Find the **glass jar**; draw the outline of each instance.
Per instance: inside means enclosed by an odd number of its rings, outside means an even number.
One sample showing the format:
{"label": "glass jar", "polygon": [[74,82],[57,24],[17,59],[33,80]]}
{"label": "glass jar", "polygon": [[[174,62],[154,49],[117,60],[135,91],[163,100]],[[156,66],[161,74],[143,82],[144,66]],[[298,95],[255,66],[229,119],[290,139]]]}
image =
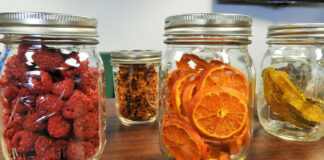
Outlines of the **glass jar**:
{"label": "glass jar", "polygon": [[324,24],[287,24],[268,27],[268,39],[269,48],[262,60],[262,74],[260,74],[260,87],[258,87],[258,113],[261,124],[266,131],[273,135],[283,139],[297,141],[312,141],[320,139],[324,132],[324,107],[323,86],[324,82],[323,51],[324,37],[322,33],[324,29]]}
{"label": "glass jar", "polygon": [[251,25],[252,21],[251,17],[243,15],[214,13],[209,13],[205,14],[187,14],[168,17],[165,21],[165,32],[167,48],[166,53],[162,55],[160,88],[161,92],[160,97],[160,148],[166,158],[201,160],[199,159],[244,159],[247,154],[248,148],[252,138],[252,129],[255,83],[255,73],[253,64],[248,52],[247,45],[251,42],[248,38],[251,34]]}
{"label": "glass jar", "polygon": [[96,51],[97,39],[97,19],[54,13],[30,12],[14,12],[12,13],[0,13],[0,32],[3,36],[0,41],[4,44],[4,50],[1,55],[0,71],[1,103],[1,139],[2,153],[6,160],[37,159],[64,159],[68,160],[77,159],[98,159],[102,153],[106,141],[105,134],[105,115],[103,69],[102,62],[99,55]]}
{"label": "glass jar", "polygon": [[158,104],[159,71],[161,56],[161,52],[152,50],[121,50],[117,51],[111,51],[111,62],[113,67],[114,81],[115,94],[116,108],[117,116],[123,124],[139,124],[152,122],[156,120],[159,102]]}

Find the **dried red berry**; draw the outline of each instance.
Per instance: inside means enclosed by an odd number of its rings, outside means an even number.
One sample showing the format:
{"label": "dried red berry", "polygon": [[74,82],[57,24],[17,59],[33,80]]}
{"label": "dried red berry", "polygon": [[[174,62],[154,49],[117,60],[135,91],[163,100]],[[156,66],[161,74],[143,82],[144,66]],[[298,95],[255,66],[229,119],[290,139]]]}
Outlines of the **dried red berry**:
{"label": "dried red berry", "polygon": [[[11,112],[10,109],[7,108],[7,107],[3,107],[5,108],[4,111],[3,115],[2,116],[4,124],[7,125],[9,121],[11,116]],[[1,103],[4,105],[4,103],[7,103],[2,101]]]}
{"label": "dried red berry", "polygon": [[38,66],[41,70],[48,71],[53,71],[57,69],[64,61],[60,53],[59,52],[46,49],[41,49],[43,50],[35,50],[35,53],[32,57],[34,61]]}
{"label": "dried red berry", "polygon": [[26,81],[26,73],[28,69],[24,61],[17,55],[12,55],[14,56],[9,57],[5,65],[5,70],[4,70],[6,78],[7,79],[9,83],[19,86],[24,84]]}
{"label": "dried red berry", "polygon": [[85,114],[90,110],[93,109],[93,104],[92,102],[85,94],[78,90],[75,90],[72,95],[69,99],[64,105],[63,110],[62,108],[63,115],[65,118],[72,119],[77,118]]}
{"label": "dried red berry", "polygon": [[46,150],[44,155],[43,156],[44,159],[47,160],[61,160],[64,148],[64,146],[58,143],[55,142],[51,144],[47,150]]}
{"label": "dried red berry", "polygon": [[33,148],[35,140],[36,142],[37,136],[37,135],[31,132],[23,130],[16,133],[13,137],[11,143],[13,148],[16,148],[17,152],[21,153],[25,153],[30,152]]}
{"label": "dried red berry", "polygon": [[10,102],[15,98],[16,98],[19,92],[19,89],[17,87],[13,86],[9,86],[5,91],[4,93],[4,97],[6,98],[8,102]]}
{"label": "dried red berry", "polygon": [[31,46],[27,44],[20,44],[18,48],[18,54],[19,58],[20,58],[25,61],[26,61],[26,55],[25,54],[26,52],[32,50],[30,48]]}
{"label": "dried red berry", "polygon": [[97,138],[99,137],[98,134],[99,125],[98,120],[98,115],[95,113],[89,113],[79,118],[75,119],[73,124],[74,134],[77,138],[84,139],[89,140],[87,139]]}
{"label": "dried red berry", "polygon": [[9,82],[7,78],[0,78],[0,87],[1,89],[4,88],[9,85]]}
{"label": "dried red berry", "polygon": [[17,97],[12,101],[11,106],[12,104],[11,109],[13,114],[17,114],[23,113],[33,108],[35,104],[35,96],[30,90],[26,88],[21,88],[19,92]]}
{"label": "dried red berry", "polygon": [[57,113],[58,113],[61,108],[63,104],[63,101],[58,97],[54,95],[50,94],[46,94],[45,96],[38,96],[36,102],[36,109],[39,115],[43,116],[47,116],[48,117],[52,116]]}
{"label": "dried red berry", "polygon": [[70,97],[72,95],[74,88],[74,83],[73,79],[67,79],[62,81],[61,81],[54,84],[52,88],[52,93],[55,95],[60,97],[61,98],[65,98],[63,99]]}
{"label": "dried red berry", "polygon": [[21,116],[15,115],[17,116],[11,116],[8,121],[8,123],[5,128],[3,133],[5,138],[7,138],[11,139],[17,132],[22,130],[23,128],[22,124],[23,120],[23,117]]}
{"label": "dried red berry", "polygon": [[40,131],[46,128],[46,119],[48,118],[40,116],[39,114],[32,110],[24,117],[23,125],[24,129],[31,131]]}
{"label": "dried red berry", "polygon": [[11,105],[5,100],[1,97],[0,96],[0,101],[4,109],[9,110],[7,111],[11,112]]}
{"label": "dried red berry", "polygon": [[66,136],[69,132],[71,127],[70,123],[66,120],[63,119],[63,116],[59,115],[57,115],[49,119],[48,124],[48,131],[50,135],[51,136],[57,138],[61,138]]}
{"label": "dried red berry", "polygon": [[99,106],[98,105],[99,98],[98,91],[98,75],[97,70],[91,69],[89,69],[84,72],[80,73],[80,81],[78,85],[81,91],[82,91],[92,100],[95,107]]}
{"label": "dried red berry", "polygon": [[64,68],[61,71],[61,73],[64,77],[69,78],[71,78],[77,75],[78,75],[84,71],[86,71],[88,68],[88,64],[89,64],[88,60],[82,61],[81,63],[78,59],[72,58],[69,60],[68,58],[61,66],[61,68]]}
{"label": "dried red berry", "polygon": [[35,142],[34,147],[35,151],[37,155],[38,156],[42,156],[49,147],[53,142],[54,141],[50,138],[45,136],[39,136]]}
{"label": "dried red berry", "polygon": [[27,74],[29,74],[27,86],[30,90],[35,92],[39,94],[45,94],[51,91],[52,87],[53,84],[51,75],[48,73],[44,71],[31,71]]}

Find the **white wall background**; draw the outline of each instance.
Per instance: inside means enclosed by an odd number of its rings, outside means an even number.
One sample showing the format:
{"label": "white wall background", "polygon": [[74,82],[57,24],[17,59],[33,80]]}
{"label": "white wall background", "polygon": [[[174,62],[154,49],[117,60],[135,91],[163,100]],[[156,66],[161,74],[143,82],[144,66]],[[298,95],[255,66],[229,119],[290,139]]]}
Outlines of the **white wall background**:
{"label": "white wall background", "polygon": [[324,23],[324,4],[319,4],[299,6],[271,7],[252,5],[230,5],[218,4],[218,0],[51,0],[0,0],[3,1],[0,6],[0,12],[11,11],[35,11],[58,12],[94,17],[98,19],[99,23],[99,27],[100,41],[99,50],[134,49],[148,49],[165,50],[165,46],[163,43],[164,21],[165,17],[172,15],[195,12],[217,12],[238,13],[250,15],[254,17],[253,26],[253,43],[249,49],[257,70],[259,69],[261,59],[267,47],[265,40],[267,26],[278,23],[311,22],[320,22]]}

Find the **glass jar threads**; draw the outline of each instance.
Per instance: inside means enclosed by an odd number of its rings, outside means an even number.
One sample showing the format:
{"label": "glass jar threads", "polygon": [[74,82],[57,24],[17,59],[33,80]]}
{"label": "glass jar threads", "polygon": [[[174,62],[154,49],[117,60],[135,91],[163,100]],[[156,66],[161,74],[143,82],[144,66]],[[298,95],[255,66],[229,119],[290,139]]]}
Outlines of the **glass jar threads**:
{"label": "glass jar threads", "polygon": [[161,56],[161,52],[152,50],[122,50],[118,51],[111,51],[111,62],[113,67],[114,79],[115,95],[117,116],[123,124],[136,124],[147,123],[152,122],[156,120],[159,103],[158,99],[159,83],[159,72]]}
{"label": "glass jar threads", "polygon": [[248,53],[247,46],[251,42],[248,38],[251,34],[251,17],[243,15],[214,13],[207,14],[187,14],[168,17],[165,21],[165,32],[167,48],[166,53],[162,56],[160,86],[161,86],[160,105],[160,147],[165,157],[169,158],[198,160],[203,159],[220,159],[224,158],[233,159],[237,159],[244,158],[247,154],[247,150],[252,137],[252,125],[254,100],[255,78],[254,66]]}
{"label": "glass jar threads", "polygon": [[262,74],[260,78],[260,86],[258,90],[258,113],[260,121],[265,130],[273,135],[287,140],[302,141],[312,141],[320,139],[324,131],[324,113],[323,90],[324,74],[323,63],[323,51],[324,37],[322,33],[324,30],[324,24],[285,24],[283,25],[272,26],[268,28],[269,48],[262,60]]}
{"label": "glass jar threads", "polygon": [[2,153],[5,159],[64,159],[68,160],[79,159],[98,159],[102,152],[106,141],[105,134],[105,114],[103,72],[102,62],[99,55],[96,51],[97,38],[97,19],[54,13],[32,12],[17,12],[15,13],[0,13],[0,32],[3,36],[1,40],[4,45],[4,50],[1,55],[1,94],[0,98],[2,107],[1,126],[1,139]]}

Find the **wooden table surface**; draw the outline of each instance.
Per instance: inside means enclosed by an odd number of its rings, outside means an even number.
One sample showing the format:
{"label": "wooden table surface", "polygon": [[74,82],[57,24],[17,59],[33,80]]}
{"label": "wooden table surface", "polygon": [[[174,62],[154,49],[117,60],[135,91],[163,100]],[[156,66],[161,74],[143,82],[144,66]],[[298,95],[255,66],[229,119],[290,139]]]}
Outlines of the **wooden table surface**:
{"label": "wooden table surface", "polygon": [[[101,160],[162,160],[163,158],[159,148],[159,142],[158,125],[157,123],[141,125],[126,126],[120,123],[116,116],[115,104],[113,99],[108,99],[107,108],[108,112],[107,127],[107,132],[108,140]],[[281,140],[265,132],[255,117],[254,124],[254,135],[247,159],[248,160],[324,160],[324,138],[316,142],[290,142]]]}

